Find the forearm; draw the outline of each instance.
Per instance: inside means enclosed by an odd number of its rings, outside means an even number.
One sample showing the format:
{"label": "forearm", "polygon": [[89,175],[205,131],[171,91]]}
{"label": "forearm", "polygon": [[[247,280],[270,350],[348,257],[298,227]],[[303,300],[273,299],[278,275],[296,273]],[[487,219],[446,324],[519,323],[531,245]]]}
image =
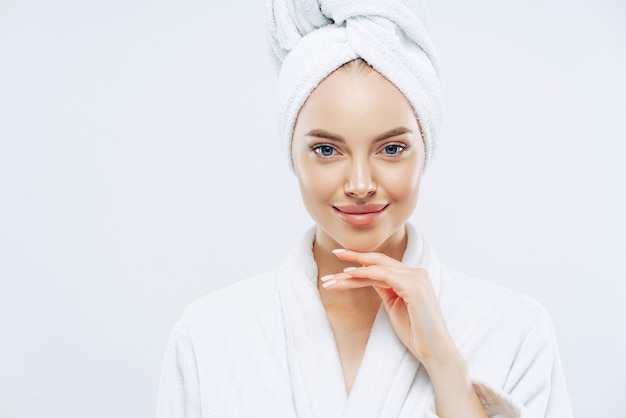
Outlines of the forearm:
{"label": "forearm", "polygon": [[437,415],[441,418],[454,418],[458,417],[471,418],[486,418],[487,416],[475,391],[469,375],[466,362],[456,348],[447,355],[439,358],[423,362],[426,368],[434,388],[435,392]]}

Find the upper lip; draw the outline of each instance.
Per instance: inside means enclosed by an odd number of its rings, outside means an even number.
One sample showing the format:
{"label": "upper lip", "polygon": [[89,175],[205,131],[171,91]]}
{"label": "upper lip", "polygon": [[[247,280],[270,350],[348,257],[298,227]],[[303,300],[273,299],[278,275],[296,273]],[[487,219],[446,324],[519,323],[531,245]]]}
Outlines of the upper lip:
{"label": "upper lip", "polygon": [[389,205],[385,203],[380,204],[372,203],[367,203],[369,204],[352,205],[334,206],[334,208],[344,213],[351,214],[363,214],[377,212],[381,211]]}

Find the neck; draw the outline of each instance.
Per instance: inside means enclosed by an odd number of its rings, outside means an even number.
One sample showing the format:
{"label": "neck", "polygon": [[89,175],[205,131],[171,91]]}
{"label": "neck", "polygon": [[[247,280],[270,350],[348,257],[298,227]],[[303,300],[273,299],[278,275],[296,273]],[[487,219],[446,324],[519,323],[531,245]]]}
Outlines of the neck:
{"label": "neck", "polygon": [[[341,245],[328,237],[321,236],[319,228],[313,246],[313,253],[318,269],[318,286],[321,300],[327,311],[331,310],[335,311],[339,310],[343,312],[349,311],[356,312],[376,311],[380,303],[380,298],[373,287],[367,287],[336,292],[329,291],[322,287],[319,278],[326,275],[339,273],[346,267],[355,266],[359,267],[360,265],[343,261],[337,258],[331,251],[336,248],[341,248]],[[405,229],[404,227],[373,251],[383,253],[397,260],[401,260],[406,247],[407,239]]]}

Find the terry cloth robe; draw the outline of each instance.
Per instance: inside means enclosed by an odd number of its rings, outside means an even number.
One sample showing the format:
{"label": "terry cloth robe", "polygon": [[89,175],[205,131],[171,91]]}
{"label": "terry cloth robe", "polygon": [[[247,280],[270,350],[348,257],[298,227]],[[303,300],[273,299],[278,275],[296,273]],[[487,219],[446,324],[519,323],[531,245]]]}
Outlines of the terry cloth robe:
{"label": "terry cloth robe", "polygon": [[[347,392],[337,349],[317,288],[317,270],[312,253],[314,230],[310,230],[286,258],[278,270],[253,277],[199,299],[189,306],[172,331],[163,364],[157,412],[158,418],[243,417],[359,418],[370,417],[436,417],[434,390],[425,369],[397,338],[382,305],[375,319],[360,367],[351,391]],[[407,225],[408,242],[403,261],[406,265],[427,268],[451,335],[467,362],[474,387],[489,417],[555,418],[572,416],[550,318],[540,305],[528,297],[464,275],[440,265],[430,245],[411,225]]]}

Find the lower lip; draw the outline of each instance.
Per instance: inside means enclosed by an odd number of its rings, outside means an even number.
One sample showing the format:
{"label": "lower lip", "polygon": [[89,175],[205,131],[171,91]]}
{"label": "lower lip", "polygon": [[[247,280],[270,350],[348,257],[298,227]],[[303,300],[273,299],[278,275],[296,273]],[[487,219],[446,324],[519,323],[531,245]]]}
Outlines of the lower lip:
{"label": "lower lip", "polygon": [[377,221],[384,213],[387,207],[386,207],[381,210],[376,212],[364,213],[357,214],[349,213],[342,212],[335,208],[335,210],[339,217],[345,222],[353,226],[358,227],[365,227],[369,226]]}

